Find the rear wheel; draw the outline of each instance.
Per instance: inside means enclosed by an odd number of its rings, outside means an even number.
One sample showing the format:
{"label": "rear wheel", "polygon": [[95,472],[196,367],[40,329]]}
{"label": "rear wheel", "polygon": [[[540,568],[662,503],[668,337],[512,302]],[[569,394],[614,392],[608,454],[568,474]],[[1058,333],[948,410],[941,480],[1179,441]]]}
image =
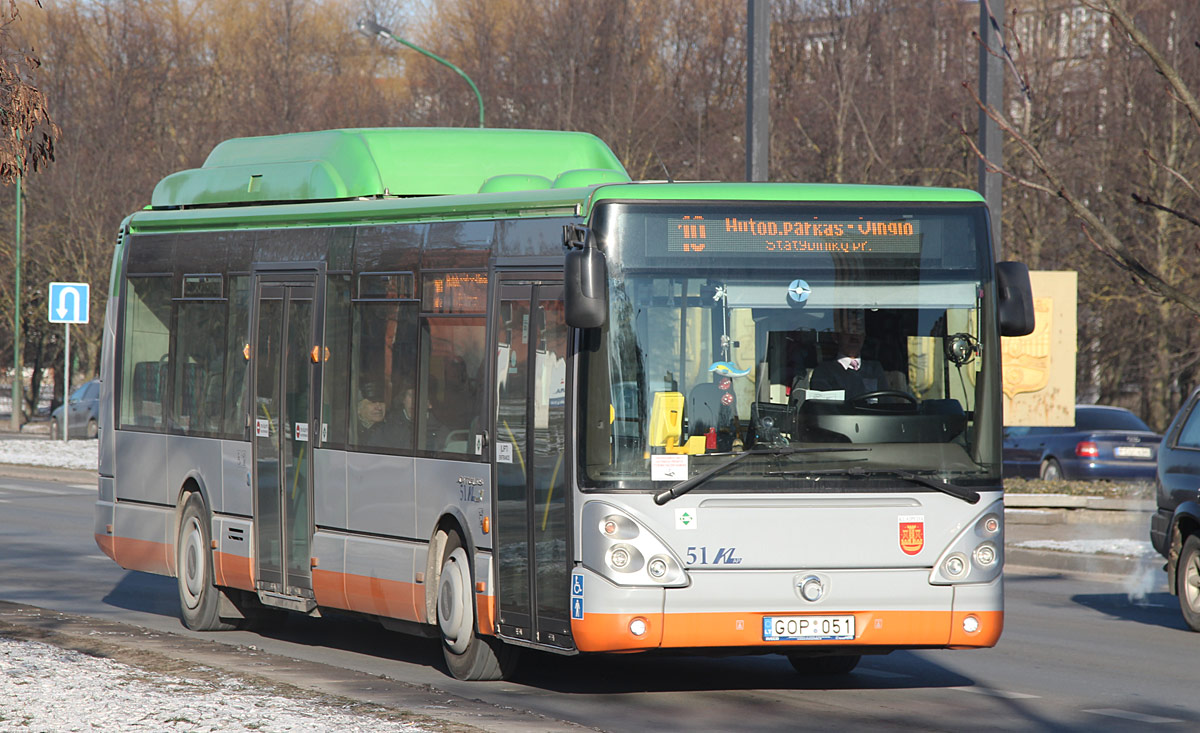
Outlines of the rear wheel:
{"label": "rear wheel", "polygon": [[446,543],[437,591],[437,621],[441,633],[444,658],[452,675],[459,680],[496,680],[509,678],[515,670],[520,649],[506,645],[493,637],[485,637],[476,633],[476,604],[469,559],[459,534],[451,533]]}
{"label": "rear wheel", "polygon": [[1188,537],[1183,545],[1179,563],[1176,573],[1176,588],[1183,617],[1190,628],[1195,631],[1200,631],[1200,535],[1194,534]]}
{"label": "rear wheel", "polygon": [[837,676],[849,674],[857,666],[861,659],[861,655],[810,656],[800,655],[788,655],[788,660],[797,672],[805,676]]}
{"label": "rear wheel", "polygon": [[1041,479],[1050,481],[1063,479],[1061,466],[1055,458],[1048,458],[1041,464],[1040,475]]}
{"label": "rear wheel", "polygon": [[185,626],[198,631],[234,630],[237,625],[222,620],[219,615],[219,591],[214,584],[208,514],[200,494],[193,493],[188,496],[182,515],[177,542],[177,575],[182,619]]}

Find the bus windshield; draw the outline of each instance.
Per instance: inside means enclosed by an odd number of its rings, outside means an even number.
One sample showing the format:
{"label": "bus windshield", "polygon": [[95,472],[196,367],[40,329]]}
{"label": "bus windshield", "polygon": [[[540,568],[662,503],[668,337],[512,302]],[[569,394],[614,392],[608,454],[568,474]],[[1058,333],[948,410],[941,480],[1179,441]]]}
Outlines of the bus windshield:
{"label": "bus windshield", "polygon": [[690,208],[620,207],[601,223],[609,266],[609,316],[605,326],[585,339],[580,368],[582,483],[588,488],[657,488],[695,476],[736,455],[757,448],[762,451],[710,481],[718,490],[844,490],[848,484],[894,484],[897,471],[982,487],[998,487],[999,463],[992,440],[977,440],[975,427],[1000,408],[983,382],[999,365],[996,331],[985,296],[991,271],[979,207],[817,209],[799,205],[772,209]]}

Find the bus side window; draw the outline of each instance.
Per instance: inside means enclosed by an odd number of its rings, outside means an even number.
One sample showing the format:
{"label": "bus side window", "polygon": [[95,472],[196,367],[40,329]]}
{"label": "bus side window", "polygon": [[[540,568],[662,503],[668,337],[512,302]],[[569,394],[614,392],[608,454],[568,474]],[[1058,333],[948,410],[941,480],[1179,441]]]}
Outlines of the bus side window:
{"label": "bus side window", "polygon": [[127,279],[124,320],[122,384],[120,422],[122,426],[158,430],[163,428],[163,400],[169,367],[169,331],[173,277],[166,276],[132,276]]}

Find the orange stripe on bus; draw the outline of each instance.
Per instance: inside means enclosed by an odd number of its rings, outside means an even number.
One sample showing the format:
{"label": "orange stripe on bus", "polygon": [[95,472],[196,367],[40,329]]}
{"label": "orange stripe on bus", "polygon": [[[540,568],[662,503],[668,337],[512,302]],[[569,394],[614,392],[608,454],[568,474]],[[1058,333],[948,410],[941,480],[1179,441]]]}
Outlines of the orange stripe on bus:
{"label": "orange stripe on bus", "polygon": [[170,544],[122,537],[111,537],[113,554],[110,556],[123,568],[165,575],[174,575],[173,549]]}
{"label": "orange stripe on bus", "polygon": [[254,572],[252,558],[218,551],[213,553],[214,559],[214,574],[216,582],[219,585],[251,591],[255,591]]}
{"label": "orange stripe on bus", "polygon": [[[856,636],[855,640],[764,642],[762,638],[762,621],[764,614],[747,612],[606,614],[588,612],[583,620],[572,620],[572,631],[577,647],[582,651],[628,651],[659,648],[777,646],[915,646],[976,648],[995,646],[1003,626],[1003,612],[897,611],[855,611]],[[647,632],[640,637],[634,636],[628,627],[636,617],[646,621]],[[970,615],[979,621],[978,631],[967,633],[963,628],[964,619]],[[810,615],[837,615],[831,610]]]}
{"label": "orange stripe on bus", "polygon": [[313,569],[313,589],[318,604],[333,607],[405,620],[424,621],[424,589],[415,583]]}
{"label": "orange stripe on bus", "polygon": [[97,545],[101,551],[111,559],[115,560],[114,538],[110,535],[95,534],[94,536]]}

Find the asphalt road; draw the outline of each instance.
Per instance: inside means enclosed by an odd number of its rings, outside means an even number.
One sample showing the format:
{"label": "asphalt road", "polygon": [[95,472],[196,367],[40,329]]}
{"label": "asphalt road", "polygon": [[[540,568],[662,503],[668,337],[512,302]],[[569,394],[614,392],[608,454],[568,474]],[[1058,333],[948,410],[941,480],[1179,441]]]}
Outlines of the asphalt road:
{"label": "asphalt road", "polygon": [[[1186,631],[1174,599],[1160,587],[1135,604],[1120,579],[1010,573],[1006,580],[1006,629],[998,646],[992,650],[900,652],[866,659],[853,674],[840,680],[799,678],[784,658],[775,656],[730,658],[625,656],[581,657],[528,654],[520,678],[512,682],[462,683],[444,674],[437,643],[384,631],[377,625],[350,618],[315,620],[293,616],[284,628],[266,635],[237,632],[205,634],[186,631],[178,621],[175,580],[120,569],[99,552],[92,539],[93,484],[68,478],[56,481],[0,477],[0,600],[133,625],[199,642],[215,641],[232,656],[251,648],[303,662],[290,668],[291,679],[329,680],[355,670],[363,697],[377,700],[388,687],[445,694],[444,706],[481,705],[509,712],[483,727],[500,730],[569,728],[571,723],[605,731],[706,731],[865,728],[888,730],[1049,730],[1196,729],[1200,722],[1200,698],[1194,692],[1200,636]],[[269,676],[277,662],[259,661],[258,672]]]}

